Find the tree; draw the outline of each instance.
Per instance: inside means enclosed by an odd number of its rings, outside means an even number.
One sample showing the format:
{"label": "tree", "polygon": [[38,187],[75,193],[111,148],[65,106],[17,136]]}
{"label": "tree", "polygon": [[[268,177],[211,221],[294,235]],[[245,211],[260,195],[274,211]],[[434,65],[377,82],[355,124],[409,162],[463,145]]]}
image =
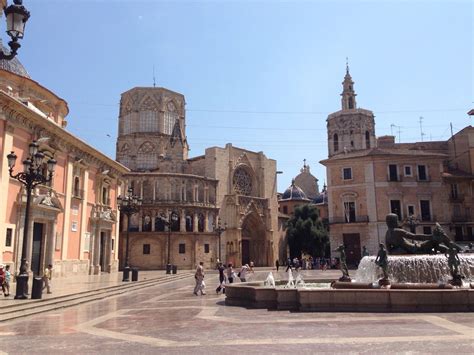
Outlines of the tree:
{"label": "tree", "polygon": [[329,242],[328,232],[318,214],[316,207],[308,204],[295,208],[294,215],[288,220],[287,224],[286,235],[290,249],[290,254],[291,258],[296,257],[300,257],[303,252],[318,257],[324,256],[326,246]]}

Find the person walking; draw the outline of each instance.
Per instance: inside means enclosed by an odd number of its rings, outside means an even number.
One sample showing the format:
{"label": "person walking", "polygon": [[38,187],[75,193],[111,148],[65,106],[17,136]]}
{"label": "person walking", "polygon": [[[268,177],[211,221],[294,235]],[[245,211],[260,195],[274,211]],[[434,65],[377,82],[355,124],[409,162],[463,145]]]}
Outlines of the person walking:
{"label": "person walking", "polygon": [[200,262],[196,270],[195,274],[195,278],[196,284],[194,290],[194,295],[198,296],[198,292],[201,292],[201,296],[206,294],[204,291],[205,286],[204,279],[204,273],[203,262]]}
{"label": "person walking", "polygon": [[2,264],[0,264],[0,285],[5,296],[6,296],[4,281],[5,283],[5,274],[4,265]]}
{"label": "person walking", "polygon": [[43,275],[43,291],[46,287],[48,295],[49,294],[51,294],[51,283],[53,267],[52,264],[49,264],[47,268],[45,268]]}
{"label": "person walking", "polygon": [[10,284],[11,278],[10,265],[6,265],[5,270],[5,279],[3,284],[4,286],[4,296],[7,297],[9,296],[10,292]]}
{"label": "person walking", "polygon": [[228,265],[227,272],[227,280],[229,284],[232,284],[234,279],[234,273],[233,266],[230,262]]}
{"label": "person walking", "polygon": [[225,270],[225,266],[220,262],[218,266],[219,278],[219,285],[216,289],[216,294],[220,294],[218,293],[222,290],[224,294],[225,292],[225,276],[224,272]]}
{"label": "person walking", "polygon": [[291,269],[292,261],[293,260],[289,257],[287,260],[287,267],[285,271],[286,272]]}
{"label": "person walking", "polygon": [[275,263],[277,273],[279,270],[279,266],[280,266],[279,262],[278,258]]}

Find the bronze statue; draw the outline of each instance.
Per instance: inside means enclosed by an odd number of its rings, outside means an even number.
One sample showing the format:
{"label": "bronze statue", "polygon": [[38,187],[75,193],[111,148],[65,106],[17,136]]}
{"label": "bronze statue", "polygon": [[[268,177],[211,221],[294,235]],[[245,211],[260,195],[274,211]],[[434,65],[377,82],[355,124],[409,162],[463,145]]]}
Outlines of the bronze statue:
{"label": "bronze statue", "polygon": [[390,253],[405,254],[430,254],[439,252],[446,253],[451,247],[455,247],[458,251],[462,249],[450,240],[450,239],[438,223],[437,222],[433,234],[415,234],[398,227],[398,215],[391,213],[386,216],[386,223],[388,227],[386,234],[386,238],[387,248]]}
{"label": "bronze statue", "polygon": [[379,250],[377,256],[375,260],[376,265],[377,265],[382,269],[383,273],[383,279],[379,281],[382,285],[381,281],[385,281],[382,283],[387,284],[388,278],[388,256],[387,251],[384,244],[380,243],[379,246]]}
{"label": "bronze statue", "polygon": [[340,269],[343,275],[342,276],[339,280],[340,281],[351,281],[346,261],[345,246],[341,244],[338,248],[333,251],[335,251],[340,253]]}
{"label": "bronze statue", "polygon": [[448,267],[449,267],[452,278],[453,279],[449,281],[452,285],[461,286],[462,284],[462,277],[459,271],[460,261],[460,259],[458,255],[458,250],[454,247],[452,247],[448,249],[448,254],[445,254],[448,260]]}

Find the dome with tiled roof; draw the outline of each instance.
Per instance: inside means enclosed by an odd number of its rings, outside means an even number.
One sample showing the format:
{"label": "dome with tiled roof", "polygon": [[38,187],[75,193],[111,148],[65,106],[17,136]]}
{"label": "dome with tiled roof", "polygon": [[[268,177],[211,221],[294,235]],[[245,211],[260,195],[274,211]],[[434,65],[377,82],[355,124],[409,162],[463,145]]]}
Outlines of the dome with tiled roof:
{"label": "dome with tiled roof", "polygon": [[282,196],[281,200],[295,200],[306,201],[310,201],[307,197],[306,195],[301,188],[295,185],[295,181],[293,178],[291,186],[286,189]]}
{"label": "dome with tiled roof", "polygon": [[[16,57],[11,60],[0,59],[0,69],[2,69],[18,75],[23,77],[30,78],[29,74],[28,73],[25,68],[17,58]],[[9,49],[8,49],[3,46],[1,46],[1,42],[0,41],[0,45],[2,48],[4,53],[10,53]]]}
{"label": "dome with tiled roof", "polygon": [[328,200],[327,187],[325,183],[323,189],[319,195],[312,200],[313,203],[316,204],[327,204],[328,202]]}

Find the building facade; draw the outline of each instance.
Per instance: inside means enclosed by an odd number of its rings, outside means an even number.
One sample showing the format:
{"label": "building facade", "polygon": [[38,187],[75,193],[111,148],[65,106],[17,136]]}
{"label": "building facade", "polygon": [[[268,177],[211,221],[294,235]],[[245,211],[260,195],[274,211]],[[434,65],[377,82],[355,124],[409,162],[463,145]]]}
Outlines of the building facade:
{"label": "building facade", "polygon": [[116,199],[121,183],[121,177],[128,169],[107,157],[70,133],[66,130],[68,107],[65,101],[30,78],[18,59],[10,61],[0,61],[0,189],[2,196],[0,207],[0,263],[12,265],[12,271],[17,272],[22,251],[26,198],[25,188],[18,181],[10,177],[7,156],[12,150],[18,157],[13,174],[23,170],[22,162],[28,154],[28,146],[34,139],[38,142],[39,148],[45,155],[44,166],[49,158],[54,158],[57,162],[54,176],[51,182],[36,187],[33,191],[28,229],[27,256],[31,273],[40,276],[46,265],[53,264],[56,276],[84,275],[118,270],[118,254],[116,250],[118,243],[118,215]]}
{"label": "building facade", "polygon": [[[214,266],[217,259],[238,265],[252,261],[259,266],[272,264],[277,247],[273,242],[277,234],[276,161],[266,158],[262,152],[253,152],[227,144],[224,148],[213,147],[206,150],[204,155],[188,159],[189,148],[186,135],[185,99],[183,95],[163,88],[134,88],[122,94],[119,121],[119,132],[117,142],[117,160],[132,170],[125,177],[135,193],[144,198],[140,212],[132,217],[130,223],[130,264],[145,269],[164,268],[168,262],[182,268],[191,268],[201,261],[208,267]],[[214,231],[219,224],[227,229],[220,235]],[[127,226],[124,220],[121,231],[126,234]],[[121,255],[125,255],[125,246],[121,243]]]}
{"label": "building facade", "polygon": [[361,257],[362,246],[366,246],[371,254],[376,254],[380,242],[384,243],[387,227],[384,219],[388,213],[396,213],[399,218],[399,223],[406,228],[419,233],[430,234],[436,222],[440,223],[453,239],[460,242],[473,240],[472,230],[473,224],[473,193],[474,131],[472,127],[467,127],[446,141],[406,143],[395,143],[394,136],[375,137],[375,123],[373,113],[357,107],[352,79],[347,68],[343,84],[342,105],[341,110],[329,115],[327,120],[328,136],[328,159],[321,162],[327,169],[330,235],[332,245],[345,244],[348,263],[357,264]]}

